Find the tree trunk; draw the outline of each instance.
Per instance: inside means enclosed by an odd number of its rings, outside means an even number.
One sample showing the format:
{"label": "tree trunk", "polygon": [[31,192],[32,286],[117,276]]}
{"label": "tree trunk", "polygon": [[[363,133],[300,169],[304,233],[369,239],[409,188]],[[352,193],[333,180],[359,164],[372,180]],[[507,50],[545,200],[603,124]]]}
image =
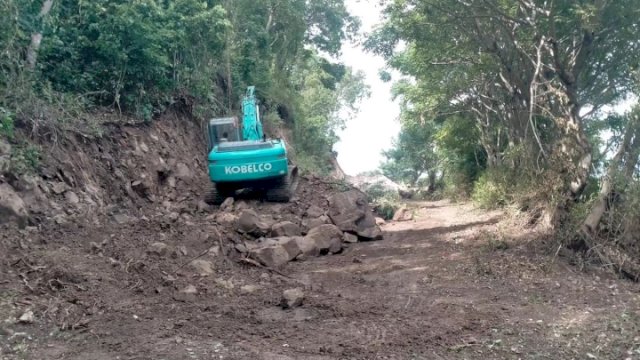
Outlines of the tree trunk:
{"label": "tree trunk", "polygon": [[[31,36],[31,41],[29,46],[27,49],[27,53],[26,57],[27,63],[27,67],[30,69],[34,69],[37,63],[37,57],[39,49],[41,44],[42,39],[42,35],[41,31],[34,32]],[[46,17],[49,13],[51,9],[53,4],[53,0],[45,0],[38,15],[38,19],[42,19]]]}
{"label": "tree trunk", "polygon": [[592,207],[591,210],[581,226],[581,230],[586,236],[591,237],[596,235],[598,225],[608,208],[608,202],[615,190],[615,178],[618,172],[621,167],[624,156],[629,153],[629,149],[632,139],[636,134],[637,125],[635,118],[629,120],[622,143],[617,152],[612,159],[608,167],[607,172],[603,177],[601,181],[601,187],[599,195]]}

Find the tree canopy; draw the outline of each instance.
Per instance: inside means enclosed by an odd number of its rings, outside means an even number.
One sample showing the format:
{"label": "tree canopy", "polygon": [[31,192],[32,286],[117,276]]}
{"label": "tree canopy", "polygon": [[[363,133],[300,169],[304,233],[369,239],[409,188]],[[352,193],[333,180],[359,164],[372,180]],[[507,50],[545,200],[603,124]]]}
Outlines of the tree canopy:
{"label": "tree canopy", "polygon": [[[255,85],[266,111],[266,118],[277,124],[286,123],[290,128],[315,129],[314,145],[303,143],[305,152],[315,156],[331,148],[336,139],[335,132],[341,123],[337,113],[342,104],[357,106],[357,100],[367,94],[363,78],[342,64],[332,62],[327,56],[338,55],[344,42],[358,35],[360,21],[348,12],[343,0],[310,1],[306,0],[95,0],[7,0],[0,4],[3,22],[0,26],[0,68],[0,107],[26,119],[37,116],[26,99],[30,97],[47,106],[76,98],[89,108],[97,106],[108,107],[149,120],[169,107],[180,104],[191,108],[196,116],[223,115],[237,110],[240,97],[247,85]],[[309,99],[306,95],[320,94],[319,98]]]}

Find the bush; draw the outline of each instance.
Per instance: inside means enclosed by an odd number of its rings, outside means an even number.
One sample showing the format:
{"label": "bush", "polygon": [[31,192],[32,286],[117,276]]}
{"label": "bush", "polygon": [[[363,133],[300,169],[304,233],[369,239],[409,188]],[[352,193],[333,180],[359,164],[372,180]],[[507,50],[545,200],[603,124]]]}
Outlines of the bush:
{"label": "bush", "polygon": [[506,173],[499,171],[492,171],[488,170],[480,176],[474,186],[472,194],[472,200],[482,207],[490,209],[503,206],[507,204],[509,200],[508,194],[510,185],[508,178],[509,177]]}
{"label": "bush", "polygon": [[365,193],[367,194],[369,201],[372,205],[375,212],[380,216],[386,220],[392,219],[395,213],[401,207],[400,197],[397,191],[393,191],[386,188],[381,184],[373,184],[366,189]]}
{"label": "bush", "polygon": [[15,128],[13,116],[11,113],[0,107],[0,136],[11,139],[14,135],[14,130]]}
{"label": "bush", "polygon": [[33,145],[15,147],[11,155],[9,169],[13,173],[17,175],[35,173],[38,169],[40,165],[41,154],[38,148]]}

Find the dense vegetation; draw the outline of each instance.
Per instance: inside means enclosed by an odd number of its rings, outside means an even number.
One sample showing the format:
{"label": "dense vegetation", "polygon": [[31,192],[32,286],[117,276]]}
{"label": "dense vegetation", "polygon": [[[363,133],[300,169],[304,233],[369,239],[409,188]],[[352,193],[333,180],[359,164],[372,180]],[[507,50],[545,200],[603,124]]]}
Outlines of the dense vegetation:
{"label": "dense vegetation", "polygon": [[[638,160],[640,153],[639,108],[622,115],[609,112],[612,107],[638,94],[640,47],[639,3],[633,0],[600,1],[484,0],[392,0],[386,2],[385,21],[367,41],[370,50],[385,57],[389,66],[403,75],[395,85],[396,95],[402,102],[402,131],[395,148],[387,154],[386,169],[401,168],[405,172],[391,171],[409,183],[424,174],[443,174],[445,187],[457,194],[464,193],[486,206],[517,205],[522,209],[543,212],[553,227],[569,231],[569,246],[590,250],[606,262],[634,277],[640,276],[640,237],[638,233]],[[421,141],[423,152],[415,151]]]}
{"label": "dense vegetation", "polygon": [[247,85],[255,85],[265,109],[265,119],[271,129],[291,128],[303,164],[312,163],[323,164],[337,138],[335,133],[345,119],[338,118],[338,110],[346,104],[353,108],[366,93],[362,75],[328,58],[339,54],[343,41],[357,35],[360,22],[348,13],[342,0],[256,0],[2,0],[0,7],[3,21],[0,25],[0,113],[3,120],[1,134],[7,133],[17,124],[38,127],[68,128],[91,132],[100,130],[87,113],[97,109],[110,109],[149,121],[169,108],[179,106],[201,119],[237,111],[240,97]]}

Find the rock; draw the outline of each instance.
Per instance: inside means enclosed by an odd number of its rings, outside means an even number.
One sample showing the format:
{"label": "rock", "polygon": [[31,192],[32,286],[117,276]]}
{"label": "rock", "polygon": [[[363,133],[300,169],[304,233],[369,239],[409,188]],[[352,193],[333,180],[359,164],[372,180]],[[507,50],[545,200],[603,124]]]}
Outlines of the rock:
{"label": "rock", "polygon": [[125,214],[116,214],[112,216],[116,222],[117,223],[121,225],[124,224],[130,223],[134,221],[134,218]]}
{"label": "rock", "polygon": [[209,204],[202,200],[199,200],[197,204],[197,210],[199,213],[203,213],[208,212],[211,208]]}
{"label": "rock", "polygon": [[291,260],[290,256],[287,250],[281,245],[271,245],[250,250],[249,252],[249,256],[264,265],[271,268],[277,268],[281,267],[287,263]]}
{"label": "rock", "polygon": [[311,256],[315,257],[320,255],[320,249],[313,238],[305,237],[297,237],[296,240],[298,247],[301,251],[302,255],[306,257],[311,257]]}
{"label": "rock", "polygon": [[271,232],[271,237],[284,237],[301,236],[301,230],[299,226],[291,222],[288,221],[284,221],[273,225]]}
{"label": "rock", "polygon": [[131,187],[133,191],[141,197],[144,198],[150,198],[151,196],[151,187],[152,187],[148,180],[138,180],[131,183]]}
{"label": "rock", "polygon": [[178,163],[176,166],[176,176],[182,180],[186,180],[192,178],[192,173],[188,166],[186,164],[182,163]]}
{"label": "rock", "polygon": [[386,224],[386,222],[383,218],[377,217],[375,217],[375,219],[376,225],[381,226],[385,224]]}
{"label": "rock", "polygon": [[302,221],[302,225],[307,231],[316,227],[326,224],[331,224],[331,221],[329,217],[325,215],[320,216],[322,217],[316,218],[311,218],[305,219]]}
{"label": "rock", "polygon": [[235,224],[238,220],[238,216],[235,215],[231,213],[218,213],[215,217],[215,221],[219,224],[225,226],[231,226]]}
{"label": "rock", "polygon": [[333,222],[340,230],[354,233],[363,238],[372,239],[382,239],[382,232],[376,223],[375,219],[369,207],[365,194],[357,190],[352,190],[333,195],[329,199],[329,216]]}
{"label": "rock", "polygon": [[240,292],[243,294],[247,295],[248,294],[252,294],[260,290],[260,287],[255,285],[245,285],[240,288]]}
{"label": "rock", "polygon": [[15,190],[8,184],[0,184],[0,224],[7,222],[12,219],[15,219],[18,223],[20,227],[24,227],[27,225],[28,213],[25,203]]}
{"label": "rock", "polygon": [[29,310],[22,314],[20,318],[18,320],[19,323],[28,324],[32,324],[34,321],[35,320],[33,311]]}
{"label": "rock", "polygon": [[247,209],[242,212],[238,220],[237,225],[237,229],[239,232],[249,234],[257,237],[266,236],[270,232],[271,228],[271,224],[264,219],[259,217],[256,212],[250,209]]}
{"label": "rock", "polygon": [[60,195],[66,192],[64,191],[67,191],[68,187],[68,186],[66,183],[62,182],[58,182],[51,184],[51,190],[56,194]]}
{"label": "rock", "polygon": [[198,293],[198,292],[197,288],[193,285],[189,285],[179,292],[190,295],[197,295]]}
{"label": "rock", "polygon": [[396,211],[394,215],[392,220],[395,221],[409,221],[413,219],[413,213],[408,210],[405,204]]}
{"label": "rock", "polygon": [[282,237],[275,239],[278,245],[282,246],[288,254],[289,261],[293,260],[301,254],[302,254],[302,251],[298,245],[297,237]]}
{"label": "rock", "polygon": [[152,244],[151,244],[147,250],[148,253],[159,256],[164,256],[168,254],[170,249],[168,245],[162,242],[156,242]]}
{"label": "rock", "polygon": [[301,306],[305,297],[303,290],[299,288],[289,289],[284,291],[282,297],[280,306],[285,309],[297,307]]}
{"label": "rock", "polygon": [[310,218],[318,218],[324,215],[325,215],[325,211],[319,207],[314,205],[312,205],[306,210],[305,215]]}
{"label": "rock", "polygon": [[242,201],[239,201],[235,203],[235,210],[238,211],[242,211],[250,208],[248,204],[246,202]]}
{"label": "rock", "polygon": [[214,265],[210,261],[202,260],[195,260],[190,263],[191,266],[199,275],[204,277],[209,276],[214,274]]}
{"label": "rock", "polygon": [[12,146],[7,142],[2,139],[0,139],[0,156],[5,155],[11,155],[12,150]]}
{"label": "rock", "polygon": [[346,243],[357,243],[358,241],[358,236],[350,233],[346,233],[346,231],[343,236],[343,241]]}
{"label": "rock", "polygon": [[180,217],[180,214],[177,212],[172,212],[167,215],[167,219],[173,222],[177,221]]}
{"label": "rock", "polygon": [[70,191],[66,191],[65,194],[65,199],[71,204],[75,205],[79,204],[80,200],[79,198],[74,192]]}
{"label": "rock", "polygon": [[228,197],[220,206],[220,211],[226,212],[231,211],[233,210],[233,206],[235,201],[233,197]]}
{"label": "rock", "polygon": [[314,228],[309,231],[305,238],[313,240],[321,253],[325,252],[336,253],[341,251],[342,247],[343,232],[336,226],[331,224],[325,224]]}
{"label": "rock", "polygon": [[215,283],[222,288],[229,290],[233,290],[235,287],[234,283],[231,280],[217,279],[216,278]]}

